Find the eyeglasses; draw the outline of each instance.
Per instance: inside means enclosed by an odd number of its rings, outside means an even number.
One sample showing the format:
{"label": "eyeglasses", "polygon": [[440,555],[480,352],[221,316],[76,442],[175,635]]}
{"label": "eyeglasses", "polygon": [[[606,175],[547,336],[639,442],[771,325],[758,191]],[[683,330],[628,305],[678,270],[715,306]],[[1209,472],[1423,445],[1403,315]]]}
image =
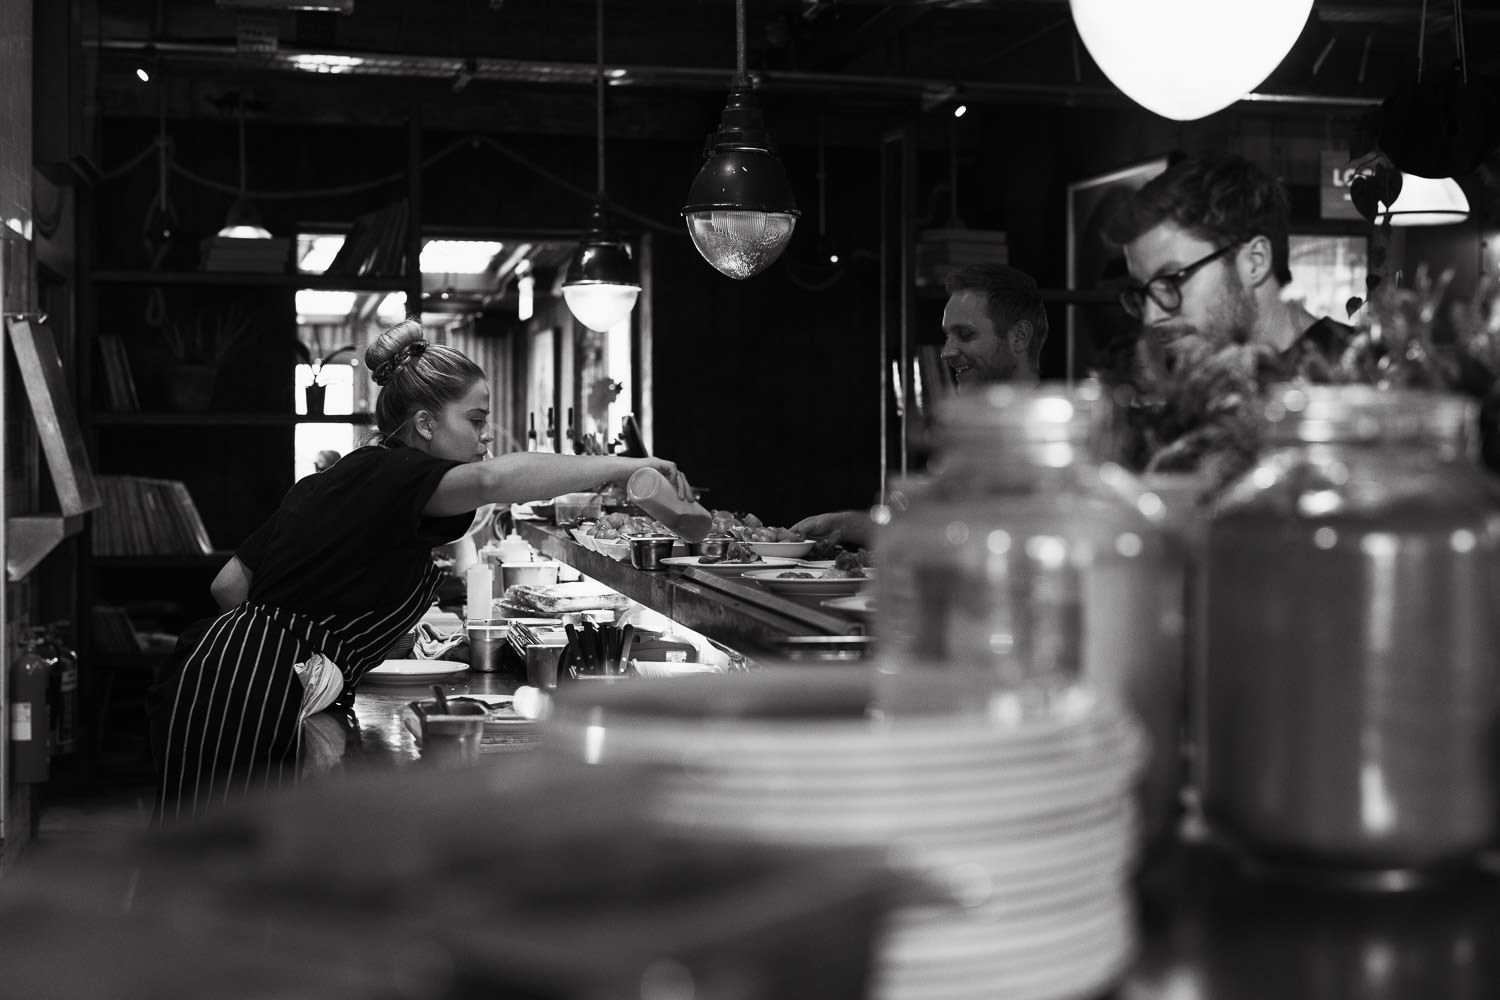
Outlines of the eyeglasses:
{"label": "eyeglasses", "polygon": [[1168,314],[1180,309],[1182,302],[1181,286],[1195,273],[1209,263],[1219,258],[1240,245],[1241,240],[1222,247],[1174,272],[1156,277],[1142,285],[1135,285],[1119,292],[1119,302],[1126,312],[1135,319],[1143,319],[1147,297]]}

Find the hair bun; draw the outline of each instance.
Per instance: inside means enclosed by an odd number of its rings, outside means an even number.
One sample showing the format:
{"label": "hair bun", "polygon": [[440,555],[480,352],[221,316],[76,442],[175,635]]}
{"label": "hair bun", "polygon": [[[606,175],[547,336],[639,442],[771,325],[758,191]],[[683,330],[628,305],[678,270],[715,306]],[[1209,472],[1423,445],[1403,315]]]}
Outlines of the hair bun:
{"label": "hair bun", "polygon": [[373,371],[372,378],[376,385],[384,387],[402,366],[420,356],[425,352],[429,345],[425,340],[415,340],[404,345]]}

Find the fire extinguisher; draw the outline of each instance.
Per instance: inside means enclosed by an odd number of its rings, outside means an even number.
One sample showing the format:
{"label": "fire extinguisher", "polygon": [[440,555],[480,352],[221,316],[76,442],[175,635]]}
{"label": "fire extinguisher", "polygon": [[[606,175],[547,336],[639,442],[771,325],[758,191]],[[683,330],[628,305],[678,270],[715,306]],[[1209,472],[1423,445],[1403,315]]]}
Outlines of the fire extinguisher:
{"label": "fire extinguisher", "polygon": [[50,667],[49,699],[52,743],[50,752],[53,756],[71,754],[76,751],[79,713],[78,696],[79,666],[76,652],[69,646],[65,638],[65,631],[70,623],[64,620],[49,624],[44,631],[45,648],[42,652]]}
{"label": "fire extinguisher", "polygon": [[10,741],[14,780],[18,782],[38,783],[47,781],[49,774],[49,756],[50,724],[47,700],[49,691],[50,671],[46,660],[37,650],[35,642],[29,641],[23,645],[10,670]]}

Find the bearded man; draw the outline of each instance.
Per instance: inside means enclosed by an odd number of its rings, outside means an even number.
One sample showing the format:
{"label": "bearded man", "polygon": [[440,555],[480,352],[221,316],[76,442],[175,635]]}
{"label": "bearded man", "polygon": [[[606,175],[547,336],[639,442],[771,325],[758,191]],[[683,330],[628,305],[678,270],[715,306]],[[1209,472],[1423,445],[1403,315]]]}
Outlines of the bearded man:
{"label": "bearded man", "polygon": [[1106,235],[1122,247],[1133,283],[1120,294],[1121,305],[1148,331],[1167,343],[1195,335],[1211,349],[1248,343],[1270,349],[1289,371],[1312,375],[1336,362],[1353,334],[1352,329],[1325,317],[1315,317],[1300,303],[1283,294],[1291,279],[1288,243],[1289,203],[1281,183],[1245,158],[1229,156],[1183,159],[1138,190],[1108,228]]}

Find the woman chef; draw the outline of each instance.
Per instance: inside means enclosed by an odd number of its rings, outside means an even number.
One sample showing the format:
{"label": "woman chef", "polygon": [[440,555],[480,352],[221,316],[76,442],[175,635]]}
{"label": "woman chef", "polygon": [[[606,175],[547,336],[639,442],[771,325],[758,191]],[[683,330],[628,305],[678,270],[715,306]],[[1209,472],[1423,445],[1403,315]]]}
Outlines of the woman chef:
{"label": "woman chef", "polygon": [[657,468],[686,493],[687,485],[672,463],[661,459],[517,453],[490,458],[490,392],[482,370],[459,350],[426,342],[419,322],[410,319],[385,331],[364,356],[380,392],[375,409],[381,443],[356,449],[327,470],[294,483],[276,512],[251,536],[215,580],[213,594],[226,611],[214,620],[163,693],[170,713],[162,756],[158,809],[162,822],[180,821],[231,798],[295,781],[304,720],[352,690],[429,608],[442,573],[431,561],[431,549],[463,535],[481,505],[529,500],[626,480],[639,467]]}

